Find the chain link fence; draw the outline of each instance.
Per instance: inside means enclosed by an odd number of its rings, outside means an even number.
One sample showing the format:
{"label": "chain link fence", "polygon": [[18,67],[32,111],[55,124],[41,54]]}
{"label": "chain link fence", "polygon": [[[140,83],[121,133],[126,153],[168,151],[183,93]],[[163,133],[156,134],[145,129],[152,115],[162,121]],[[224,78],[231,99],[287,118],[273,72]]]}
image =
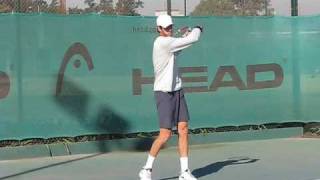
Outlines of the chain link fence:
{"label": "chain link fence", "polygon": [[65,4],[61,3],[66,1],[54,0],[47,1],[45,0],[0,0],[0,12],[3,13],[17,12],[24,13],[35,13],[39,12],[56,13],[65,13]]}
{"label": "chain link fence", "polygon": [[320,14],[320,5],[319,0],[239,0],[155,0],[76,0],[0,0],[0,13],[46,13],[69,14],[75,14],[94,13],[112,15],[125,15],[134,16],[138,15],[149,16],[154,16],[162,13],[166,13],[168,2],[170,2],[172,14],[174,16],[256,16],[275,16],[273,15],[287,16],[291,15],[291,2],[297,2],[298,4],[297,10],[299,11],[298,15],[313,15]]}
{"label": "chain link fence", "polygon": [[0,13],[8,13],[12,12],[23,13],[46,13],[69,14],[73,14],[94,13],[116,15],[130,15],[128,16],[141,15],[137,13],[137,9],[143,7],[143,2],[139,0],[115,0],[117,1],[111,0],[0,0]]}
{"label": "chain link fence", "polygon": [[[208,16],[212,15],[219,16],[252,16],[273,15],[274,10],[270,6],[270,0],[208,0],[204,1],[198,0],[173,0],[175,1],[160,0],[156,1],[152,0],[0,0],[0,13],[8,13],[12,12],[27,13],[47,13],[70,14],[97,13],[115,15],[147,15],[152,16],[167,10],[167,3],[170,2],[172,9],[172,14],[176,16],[188,15],[193,16]],[[144,3],[147,6],[144,8]]]}

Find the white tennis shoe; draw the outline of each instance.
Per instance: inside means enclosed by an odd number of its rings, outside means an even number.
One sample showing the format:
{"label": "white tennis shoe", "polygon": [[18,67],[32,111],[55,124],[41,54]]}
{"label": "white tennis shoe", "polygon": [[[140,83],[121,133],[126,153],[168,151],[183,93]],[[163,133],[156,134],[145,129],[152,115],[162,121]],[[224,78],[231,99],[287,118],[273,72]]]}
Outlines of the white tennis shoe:
{"label": "white tennis shoe", "polygon": [[144,168],[140,170],[139,174],[140,180],[152,180],[151,177],[151,175],[152,169],[144,169]]}
{"label": "white tennis shoe", "polygon": [[179,177],[179,180],[197,180],[191,173],[189,169],[183,172],[182,171]]}

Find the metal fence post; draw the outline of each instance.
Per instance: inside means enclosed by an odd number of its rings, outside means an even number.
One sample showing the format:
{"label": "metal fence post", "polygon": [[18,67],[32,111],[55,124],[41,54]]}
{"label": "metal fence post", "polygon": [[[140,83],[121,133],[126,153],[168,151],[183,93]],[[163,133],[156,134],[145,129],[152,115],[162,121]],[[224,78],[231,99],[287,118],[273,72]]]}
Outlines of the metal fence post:
{"label": "metal fence post", "polygon": [[171,15],[171,0],[167,0],[167,14],[170,15]]}
{"label": "metal fence post", "polygon": [[291,0],[291,16],[298,16],[298,0]]}

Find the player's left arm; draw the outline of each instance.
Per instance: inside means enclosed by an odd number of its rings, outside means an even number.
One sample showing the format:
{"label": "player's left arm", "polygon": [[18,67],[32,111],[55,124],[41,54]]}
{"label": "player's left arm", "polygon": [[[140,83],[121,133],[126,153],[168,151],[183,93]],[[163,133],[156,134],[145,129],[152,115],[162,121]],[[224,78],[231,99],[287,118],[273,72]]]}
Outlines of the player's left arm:
{"label": "player's left arm", "polygon": [[194,43],[198,41],[200,37],[201,31],[202,33],[202,28],[201,28],[197,26],[185,37],[179,38],[173,38],[173,40],[170,44],[169,47],[171,52],[176,52],[186,48],[190,46]]}

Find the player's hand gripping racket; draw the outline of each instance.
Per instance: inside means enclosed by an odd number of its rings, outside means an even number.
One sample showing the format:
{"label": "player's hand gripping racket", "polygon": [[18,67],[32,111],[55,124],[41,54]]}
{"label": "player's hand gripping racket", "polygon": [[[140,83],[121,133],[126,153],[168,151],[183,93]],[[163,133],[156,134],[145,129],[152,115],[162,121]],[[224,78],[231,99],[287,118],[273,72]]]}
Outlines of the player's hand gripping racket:
{"label": "player's hand gripping racket", "polygon": [[[185,26],[183,27],[178,29],[176,33],[175,32],[175,36],[180,37],[186,37],[192,30],[193,29],[187,26]],[[201,26],[196,26],[193,28],[199,28],[202,33],[203,31],[203,27]]]}

